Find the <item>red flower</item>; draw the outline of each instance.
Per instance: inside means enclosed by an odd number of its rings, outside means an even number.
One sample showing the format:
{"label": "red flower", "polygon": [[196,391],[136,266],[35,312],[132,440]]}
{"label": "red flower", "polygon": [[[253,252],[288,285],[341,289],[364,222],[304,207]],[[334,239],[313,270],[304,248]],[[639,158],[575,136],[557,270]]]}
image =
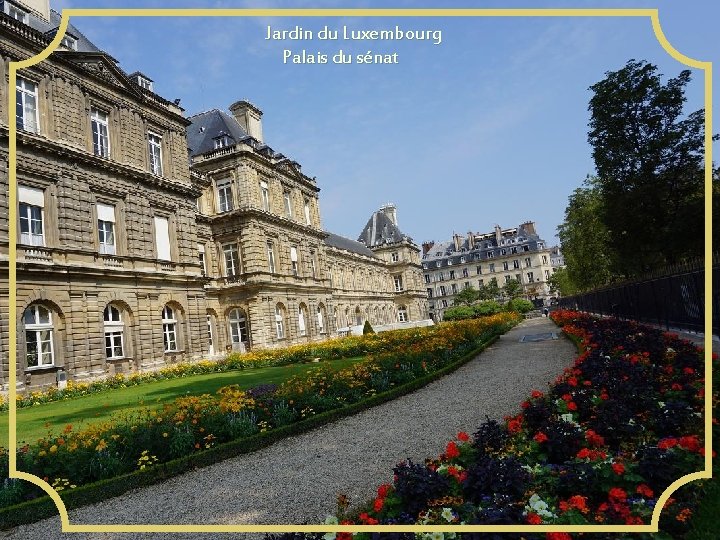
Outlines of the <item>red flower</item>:
{"label": "red flower", "polygon": [[523,401],[521,404],[521,408],[526,409],[530,407],[530,402],[528,401]]}
{"label": "red flower", "polygon": [[588,458],[590,454],[590,450],[587,448],[582,448],[576,455],[576,457],[580,459],[584,459]]}
{"label": "red flower", "polygon": [[528,524],[537,525],[542,524],[542,518],[537,514],[533,512],[529,512],[526,517],[526,520]]}
{"label": "red flower", "polygon": [[466,442],[469,441],[469,435],[465,432],[459,432],[457,436],[457,439],[462,442]]}
{"label": "red flower", "polygon": [[661,449],[668,449],[672,448],[678,444],[678,443],[677,439],[673,438],[669,438],[659,441],[659,442],[657,446]]}
{"label": "red flower", "polygon": [[571,394],[564,394],[562,397],[562,398],[564,401],[569,402],[573,399]]}
{"label": "red flower", "polygon": [[380,512],[382,509],[384,504],[384,500],[381,498],[376,498],[374,502],[373,508],[375,512]]}
{"label": "red flower", "polygon": [[604,438],[598,434],[593,430],[588,430],[586,433],[586,439],[590,445],[597,447],[604,445]]}
{"label": "red flower", "polygon": [[654,494],[653,490],[648,486],[645,484],[639,484],[636,489],[636,493],[648,498],[653,498]]}
{"label": "red flower", "polygon": [[521,421],[515,418],[508,420],[507,428],[510,433],[516,433],[520,432],[522,428],[521,425]]}
{"label": "red flower", "polygon": [[683,371],[685,374],[689,374],[691,375],[695,373],[695,371],[693,368],[689,367],[685,367],[683,370]]}
{"label": "red flower", "polygon": [[538,390],[534,390],[531,392],[531,396],[533,399],[542,398],[544,394],[540,391]]}
{"label": "red flower", "polygon": [[362,513],[359,515],[359,519],[362,523],[370,525],[374,525],[379,523],[380,522],[376,519],[371,517],[366,513]]}
{"label": "red flower", "polygon": [[611,502],[619,502],[623,503],[627,500],[627,495],[625,491],[621,488],[614,487],[610,489],[608,495]]}
{"label": "red flower", "polygon": [[568,410],[574,411],[578,409],[577,405],[574,402],[570,401],[572,402],[568,402],[567,405]]}
{"label": "red flower", "polygon": [[574,495],[568,499],[568,503],[571,507],[576,509],[584,513],[590,512],[587,506],[587,497],[579,495]]}
{"label": "red flower", "polygon": [[672,390],[678,391],[682,390],[682,385],[681,385],[678,383],[673,383],[671,387]]}
{"label": "red flower", "polygon": [[572,536],[570,534],[563,532],[548,532],[546,535],[546,540],[572,540]]}
{"label": "red flower", "polygon": [[382,484],[382,485],[378,487],[377,494],[378,494],[378,498],[385,499],[387,496],[392,486],[389,484]]}
{"label": "red flower", "polygon": [[542,443],[547,441],[548,440],[548,436],[542,432],[538,432],[533,438],[537,443]]}
{"label": "red flower", "polygon": [[643,519],[638,516],[628,516],[625,521],[627,525],[642,525],[643,523]]}
{"label": "red flower", "polygon": [[570,386],[577,386],[578,382],[576,377],[569,377],[567,381]]}
{"label": "red flower", "polygon": [[592,385],[592,381],[588,380],[585,380],[583,383],[584,386],[590,386]]}
{"label": "red flower", "polygon": [[448,459],[451,459],[459,456],[461,454],[460,453],[454,441],[452,441],[447,444],[445,454]]}
{"label": "red flower", "polygon": [[692,452],[697,452],[701,447],[700,443],[696,434],[691,436],[687,436],[681,437],[678,443],[681,447]]}
{"label": "red flower", "polygon": [[612,468],[615,473],[616,474],[621,476],[625,473],[625,468],[623,464],[621,463],[612,463]]}

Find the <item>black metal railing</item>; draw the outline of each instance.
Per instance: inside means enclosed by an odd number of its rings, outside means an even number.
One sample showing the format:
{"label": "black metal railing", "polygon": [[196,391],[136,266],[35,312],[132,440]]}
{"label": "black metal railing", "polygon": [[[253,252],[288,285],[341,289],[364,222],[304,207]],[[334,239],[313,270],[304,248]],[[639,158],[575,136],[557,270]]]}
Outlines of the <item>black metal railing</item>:
{"label": "black metal railing", "polygon": [[[698,332],[704,332],[705,299],[704,294],[705,266],[704,260],[694,260],[663,269],[645,277],[620,283],[616,283],[585,293],[559,299],[558,304],[560,308],[573,309],[660,325],[668,329],[674,328]],[[720,297],[714,285],[711,301],[713,334],[718,334],[718,313],[720,313]],[[715,254],[711,263],[713,284],[720,284],[720,255]]]}

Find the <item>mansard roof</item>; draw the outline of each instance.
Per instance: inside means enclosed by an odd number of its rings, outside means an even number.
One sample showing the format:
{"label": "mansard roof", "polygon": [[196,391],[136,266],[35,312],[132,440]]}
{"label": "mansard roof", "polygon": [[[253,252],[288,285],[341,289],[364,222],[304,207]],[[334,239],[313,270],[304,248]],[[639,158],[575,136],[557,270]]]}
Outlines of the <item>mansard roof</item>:
{"label": "mansard roof", "polygon": [[344,250],[366,256],[376,258],[375,254],[364,244],[333,233],[326,232],[327,236],[324,241],[328,246]]}
{"label": "mansard roof", "polygon": [[382,210],[378,210],[371,216],[357,240],[369,248],[380,247],[384,245],[398,243],[405,240],[412,241],[410,237],[402,233],[399,228]]}
{"label": "mansard roof", "polygon": [[[46,35],[51,40],[55,35],[61,20],[61,14],[53,10],[50,10],[50,18],[49,22],[37,17],[31,11],[27,21],[29,27]],[[77,39],[77,52],[98,52],[101,50],[93,43],[79,30],[72,23],[68,23],[66,35],[68,34]]]}
{"label": "mansard roof", "polygon": [[197,156],[215,150],[215,139],[223,135],[226,135],[231,138],[233,143],[236,143],[251,138],[235,119],[219,109],[212,109],[212,110],[200,113],[190,117],[189,119],[192,123],[187,130],[187,138],[191,156]]}

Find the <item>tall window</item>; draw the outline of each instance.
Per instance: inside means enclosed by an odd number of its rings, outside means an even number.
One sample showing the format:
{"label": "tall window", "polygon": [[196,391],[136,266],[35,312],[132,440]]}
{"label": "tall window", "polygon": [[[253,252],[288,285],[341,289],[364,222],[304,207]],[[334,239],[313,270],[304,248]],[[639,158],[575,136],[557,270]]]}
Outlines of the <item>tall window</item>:
{"label": "tall window", "polygon": [[101,111],[93,108],[91,111],[91,123],[93,142],[93,150],[94,154],[105,158],[109,157],[109,142],[108,119],[107,113]]}
{"label": "tall window", "polygon": [[394,282],[395,292],[399,292],[403,291],[403,286],[402,277],[401,275],[397,275],[395,276],[394,277]]}
{"label": "tall window", "polygon": [[247,324],[245,313],[243,310],[236,308],[229,312],[228,321],[229,319],[231,343],[234,351],[240,349],[240,344],[248,341]]}
{"label": "tall window", "polygon": [[106,358],[111,359],[120,358],[124,357],[123,337],[124,331],[124,324],[122,320],[122,316],[120,310],[115,306],[110,304],[105,307],[103,316],[104,320],[105,350],[106,354]]}
{"label": "tall window", "polygon": [[261,200],[262,208],[266,211],[270,211],[269,191],[267,182],[261,180],[260,184]]}
{"label": "tall window", "polygon": [[37,367],[54,365],[53,332],[52,313],[42,305],[36,304],[27,308],[24,313],[23,318],[25,328],[26,348],[26,357],[27,367]]}
{"label": "tall window", "polygon": [[519,260],[515,259],[514,261],[513,259],[513,267],[514,269],[518,269],[520,268],[520,264]]}
{"label": "tall window", "polygon": [[270,273],[275,273],[275,266],[274,247],[272,242],[268,240],[267,244],[267,248],[268,266]]}
{"label": "tall window", "polygon": [[207,270],[205,252],[205,247],[202,243],[198,243],[198,256],[201,268],[201,275],[205,276],[207,274]]}
{"label": "tall window", "polygon": [[284,317],[283,319],[284,312],[284,308],[281,304],[277,304],[275,308],[275,321],[276,335],[278,339],[282,339],[285,337],[284,326]]}
{"label": "tall window", "polygon": [[171,307],[166,305],[162,312],[163,335],[164,345],[164,352],[174,352],[178,351],[177,326],[177,320],[175,312]]}
{"label": "tall window", "polygon": [[297,248],[294,246],[290,248],[290,253],[292,272],[294,276],[298,276],[298,259]]}
{"label": "tall window", "polygon": [[290,191],[285,191],[283,192],[283,196],[285,211],[285,213],[288,218],[292,218],[293,216],[292,212],[291,197]]}
{"label": "tall window", "polygon": [[310,207],[310,202],[307,198],[304,201],[304,213],[306,224],[309,225],[311,224]]}
{"label": "tall window", "polygon": [[208,354],[213,356],[214,352],[214,340],[213,317],[209,313],[206,317],[208,336]]}
{"label": "tall window", "polygon": [[401,305],[398,310],[398,321],[401,322],[407,322],[408,320],[407,308],[403,305]]}
{"label": "tall window", "polygon": [[525,265],[525,267],[530,267],[532,266],[531,259],[532,258],[528,257],[524,259]]}
{"label": "tall window", "polygon": [[424,277],[425,283],[430,283],[431,281],[430,276],[429,274],[425,274]]}
{"label": "tall window", "polygon": [[318,332],[321,334],[325,333],[325,309],[323,305],[319,304],[317,308],[317,318]]}
{"label": "tall window", "polygon": [[20,243],[28,245],[41,246],[45,246],[43,220],[44,194],[43,190],[22,186],[18,186],[19,213],[20,227]]}
{"label": "tall window", "polygon": [[233,209],[232,179],[227,179],[217,180],[218,206],[219,212],[227,212]]}
{"label": "tall window", "polygon": [[533,272],[529,272],[528,271],[527,276],[528,283],[533,283],[534,281],[534,274]]}
{"label": "tall window", "polygon": [[96,205],[98,218],[98,230],[99,252],[102,254],[116,254],[115,225],[115,210],[114,206],[99,203]]}
{"label": "tall window", "polygon": [[306,309],[304,304],[300,304],[298,311],[298,328],[300,336],[307,336],[306,317]]}
{"label": "tall window", "polygon": [[399,256],[398,252],[392,252],[391,255],[391,261],[394,262],[398,262],[399,260]]}
{"label": "tall window", "polygon": [[171,254],[169,232],[169,223],[167,218],[155,216],[154,220],[156,247],[157,259],[171,261]]}
{"label": "tall window", "polygon": [[148,133],[148,148],[150,163],[150,171],[155,175],[162,176],[163,172],[162,153],[162,136],[152,133]]}
{"label": "tall window", "polygon": [[38,89],[36,84],[30,81],[18,77],[16,85],[16,125],[17,129],[35,133],[39,133],[38,108]]}
{"label": "tall window", "polygon": [[506,271],[509,269],[509,266],[507,261],[506,261],[504,262],[503,263],[503,270]]}
{"label": "tall window", "polygon": [[310,260],[311,274],[313,278],[316,278],[316,270],[315,253],[314,251],[310,251]]}
{"label": "tall window", "polygon": [[225,263],[226,276],[235,276],[239,274],[240,270],[238,248],[236,242],[231,244],[223,244],[223,248]]}
{"label": "tall window", "polygon": [[489,270],[491,273],[495,272],[495,267],[494,263],[490,263],[489,266]]}

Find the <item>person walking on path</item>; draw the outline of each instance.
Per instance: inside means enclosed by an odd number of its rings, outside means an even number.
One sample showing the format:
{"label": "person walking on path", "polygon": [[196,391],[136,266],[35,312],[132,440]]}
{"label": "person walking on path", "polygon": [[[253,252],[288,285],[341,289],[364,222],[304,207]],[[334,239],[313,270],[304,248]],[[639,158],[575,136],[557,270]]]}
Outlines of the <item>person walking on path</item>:
{"label": "person walking on path", "polygon": [[[71,524],[281,524],[322,523],[327,515],[335,512],[337,494],[347,494],[354,505],[372,499],[378,485],[392,480],[392,467],[407,458],[420,463],[427,457],[437,457],[460,430],[472,433],[486,418],[497,419],[517,413],[521,402],[535,389],[542,390],[573,362],[576,350],[549,318],[528,319],[511,330],[474,359],[456,371],[410,394],[300,435],[283,440],[269,447],[178,476],[162,483],[133,491],[118,497],[69,512]],[[199,533],[75,533],[71,540],[182,540],[211,537]],[[66,538],[60,531],[60,519],[53,518],[0,533],[0,538],[52,540]],[[211,534],[213,539],[248,537],[239,533]]]}

